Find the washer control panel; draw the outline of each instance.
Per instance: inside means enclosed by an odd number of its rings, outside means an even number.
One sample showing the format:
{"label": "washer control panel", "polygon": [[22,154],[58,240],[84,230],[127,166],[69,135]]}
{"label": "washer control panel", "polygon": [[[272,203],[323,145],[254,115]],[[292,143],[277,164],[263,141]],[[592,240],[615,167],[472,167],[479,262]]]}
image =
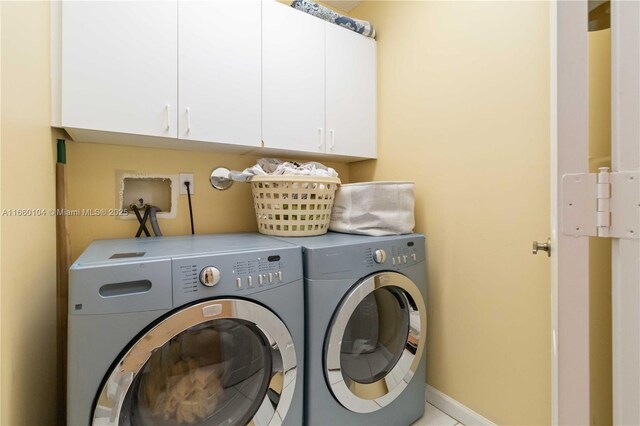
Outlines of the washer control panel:
{"label": "washer control panel", "polygon": [[221,295],[244,295],[265,290],[302,279],[302,268],[299,248],[294,247],[274,251],[248,252],[210,256],[172,258],[173,292],[174,306],[182,304],[205,297],[213,297]]}
{"label": "washer control panel", "polygon": [[240,260],[234,264],[233,272],[235,276],[236,290],[248,289],[256,287],[268,286],[283,283],[286,277],[285,266],[280,255],[270,255],[272,256],[261,257],[244,260]]}

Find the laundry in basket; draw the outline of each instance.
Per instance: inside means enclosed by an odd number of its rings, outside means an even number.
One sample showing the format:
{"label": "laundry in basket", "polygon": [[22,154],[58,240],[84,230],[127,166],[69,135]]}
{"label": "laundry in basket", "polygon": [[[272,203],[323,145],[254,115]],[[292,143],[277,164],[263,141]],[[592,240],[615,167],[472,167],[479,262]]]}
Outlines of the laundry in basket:
{"label": "laundry in basket", "polygon": [[414,182],[367,182],[341,185],[336,192],[328,230],[337,232],[377,236],[403,234],[411,233],[415,227],[414,205]]}
{"label": "laundry in basket", "polygon": [[332,178],[337,178],[338,174],[334,169],[317,162],[309,162],[303,163],[283,161],[275,158],[262,158],[258,160],[256,165],[247,168],[243,171],[230,171],[229,178],[235,181],[244,182],[248,182],[255,176],[275,176],[284,175],[307,176],[312,176]]}

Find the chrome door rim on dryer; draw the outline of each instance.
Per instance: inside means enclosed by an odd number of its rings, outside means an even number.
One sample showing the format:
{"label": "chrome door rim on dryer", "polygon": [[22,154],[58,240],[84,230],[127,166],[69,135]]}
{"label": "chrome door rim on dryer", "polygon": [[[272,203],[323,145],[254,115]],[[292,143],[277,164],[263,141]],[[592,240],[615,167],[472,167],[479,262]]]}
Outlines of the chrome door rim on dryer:
{"label": "chrome door rim on dryer", "polygon": [[[263,424],[266,417],[269,425],[280,425],[285,417],[292,401],[296,378],[297,364],[293,339],[286,326],[274,313],[257,303],[236,299],[215,299],[198,303],[179,310],[166,317],[146,333],[139,337],[127,352],[118,361],[101,389],[93,416],[93,425],[118,425],[122,407],[129,390],[136,376],[146,364],[153,352],[169,342],[174,337],[194,326],[208,322],[224,319],[243,320],[252,324],[259,329],[270,346],[272,363],[268,389],[271,393],[275,392],[279,397],[274,405],[267,391],[264,398],[249,424]],[[284,379],[278,380],[279,374]]]}
{"label": "chrome door rim on dryer", "polygon": [[[419,366],[426,339],[426,308],[420,290],[408,277],[396,272],[380,272],[372,275],[364,279],[352,288],[337,309],[330,326],[325,347],[325,373],[327,382],[334,396],[345,408],[358,413],[370,413],[388,405],[398,397],[410,382]],[[345,378],[341,361],[341,347],[346,328],[350,318],[363,300],[377,290],[382,288],[393,289],[402,294],[409,317],[419,316],[419,321],[410,322],[402,353],[388,373],[381,378],[371,383],[355,383]],[[379,389],[387,389],[383,394],[373,398],[365,396],[379,393]]]}

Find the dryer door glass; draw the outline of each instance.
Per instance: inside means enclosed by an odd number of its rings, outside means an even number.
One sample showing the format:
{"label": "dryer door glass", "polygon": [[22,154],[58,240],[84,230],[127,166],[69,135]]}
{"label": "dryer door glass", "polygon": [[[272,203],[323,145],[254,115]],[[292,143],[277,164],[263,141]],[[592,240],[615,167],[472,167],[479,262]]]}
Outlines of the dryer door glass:
{"label": "dryer door glass", "polygon": [[334,396],[346,409],[361,413],[373,412],[389,404],[399,396],[413,377],[420,363],[426,336],[426,311],[422,294],[416,285],[404,275],[394,272],[383,272],[367,277],[353,287],[338,306],[329,329],[325,345],[325,371],[327,382]]}
{"label": "dryer door glass", "polygon": [[406,345],[409,329],[409,315],[410,307],[407,299],[401,290],[395,287],[385,287],[368,294],[359,304],[351,316],[345,329],[341,347],[341,361],[343,374],[354,382],[366,384],[376,382],[388,374],[400,358]]}
{"label": "dryer door glass", "polygon": [[137,339],[120,359],[106,379],[98,398],[93,416],[93,425],[221,425],[280,424],[285,417],[291,402],[296,380],[296,356],[292,338],[287,328],[277,316],[262,306],[245,300],[219,299],[191,305],[166,317]]}

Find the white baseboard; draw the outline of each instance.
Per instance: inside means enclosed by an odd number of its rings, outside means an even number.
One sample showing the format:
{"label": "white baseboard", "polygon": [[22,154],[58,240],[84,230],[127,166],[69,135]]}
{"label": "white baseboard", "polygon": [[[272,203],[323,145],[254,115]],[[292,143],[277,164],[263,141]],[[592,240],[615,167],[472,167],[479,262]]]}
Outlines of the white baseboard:
{"label": "white baseboard", "polygon": [[457,401],[433,387],[427,384],[426,387],[426,401],[454,419],[467,426],[473,426],[477,425],[482,426],[496,426],[494,423]]}

